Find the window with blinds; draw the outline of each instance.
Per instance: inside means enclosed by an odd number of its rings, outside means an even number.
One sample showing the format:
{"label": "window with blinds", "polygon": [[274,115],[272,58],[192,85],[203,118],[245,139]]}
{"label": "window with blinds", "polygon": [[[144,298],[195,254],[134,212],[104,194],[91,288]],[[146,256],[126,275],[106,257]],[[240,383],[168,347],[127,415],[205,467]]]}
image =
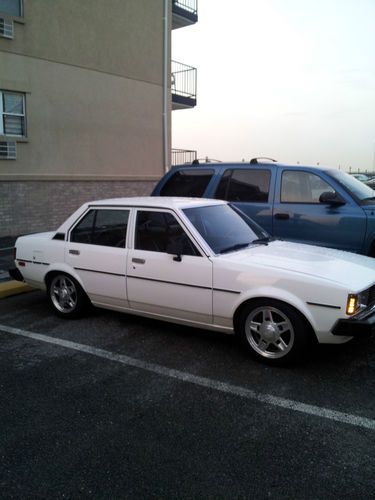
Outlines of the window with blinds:
{"label": "window with blinds", "polygon": [[25,120],[25,95],[22,93],[3,91],[0,90],[0,135],[23,137],[26,137]]}

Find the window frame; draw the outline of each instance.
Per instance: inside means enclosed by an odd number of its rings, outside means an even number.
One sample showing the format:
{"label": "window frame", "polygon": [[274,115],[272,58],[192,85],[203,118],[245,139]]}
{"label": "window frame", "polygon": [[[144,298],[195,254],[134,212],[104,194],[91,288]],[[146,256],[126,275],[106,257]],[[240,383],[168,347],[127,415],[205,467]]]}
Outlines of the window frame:
{"label": "window frame", "polygon": [[[26,98],[25,93],[21,92],[4,90],[0,88],[0,136],[10,137],[15,138],[27,138],[26,121]],[[10,113],[6,111],[5,112],[4,97],[4,96],[8,94],[16,95],[22,97],[22,107],[23,113]],[[13,116],[21,118],[21,122],[22,130],[23,134],[13,134],[6,132],[5,127],[5,116]]]}
{"label": "window frame", "polygon": [[178,214],[171,210],[161,208],[141,207],[136,207],[133,218],[132,242],[131,242],[133,250],[137,252],[150,252],[167,255],[172,255],[165,251],[161,251],[144,249],[136,247],[137,239],[137,230],[138,216],[140,212],[147,212],[168,214],[172,216],[179,225],[188,239],[193,248],[195,249],[196,253],[195,255],[191,254],[182,254],[182,256],[191,257],[202,257],[206,256],[200,245],[183,222],[179,217]]}
{"label": "window frame", "polygon": [[[68,238],[68,242],[77,245],[90,245],[91,247],[95,247],[116,248],[120,250],[124,250],[128,248],[128,240],[131,229],[130,230],[131,222],[131,215],[132,211],[130,207],[100,207],[90,206],[81,216],[70,228]],[[123,246],[109,245],[104,245],[96,243],[91,242],[73,241],[73,234],[75,230],[92,211],[94,214],[93,221],[91,225],[91,238],[93,236],[96,224],[98,212],[101,211],[109,211],[107,210],[116,211],[124,211],[128,212],[128,216],[125,233],[124,244]]]}
{"label": "window frame", "polygon": [[[234,167],[224,170],[220,178],[215,190],[215,199],[222,199],[228,202],[235,203],[258,203],[265,204],[269,203],[270,198],[272,173],[270,169],[264,168],[239,168]],[[258,200],[237,200],[230,198],[229,199],[229,195],[233,181],[233,175],[238,172],[252,173],[256,174],[261,172],[262,173],[267,173],[268,177],[267,195],[267,199],[262,201]],[[225,182],[225,188],[224,197],[219,197],[217,194],[222,182]]]}

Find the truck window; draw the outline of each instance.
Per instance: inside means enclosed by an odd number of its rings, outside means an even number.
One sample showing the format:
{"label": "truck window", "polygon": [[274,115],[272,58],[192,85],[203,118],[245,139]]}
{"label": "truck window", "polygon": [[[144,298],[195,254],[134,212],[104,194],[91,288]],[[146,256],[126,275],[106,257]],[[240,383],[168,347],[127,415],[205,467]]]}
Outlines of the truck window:
{"label": "truck window", "polygon": [[255,169],[232,169],[224,171],[225,172],[221,179],[214,198],[231,201],[248,202],[267,202],[268,200],[270,180],[271,174],[269,170]]}
{"label": "truck window", "polygon": [[325,181],[319,176],[308,172],[298,171],[284,171],[282,176],[281,193],[281,202],[288,203],[308,203],[319,204],[319,197],[324,192],[335,192],[335,190]]}
{"label": "truck window", "polygon": [[162,188],[160,192],[160,196],[171,196],[194,197],[202,197],[214,173],[214,170],[203,169],[197,168],[193,170],[179,170],[171,176]]}

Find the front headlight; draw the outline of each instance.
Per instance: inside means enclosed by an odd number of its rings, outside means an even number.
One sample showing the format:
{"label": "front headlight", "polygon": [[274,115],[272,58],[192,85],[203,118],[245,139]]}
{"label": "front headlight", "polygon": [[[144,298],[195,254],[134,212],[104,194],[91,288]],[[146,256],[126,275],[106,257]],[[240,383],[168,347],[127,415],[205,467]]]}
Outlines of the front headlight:
{"label": "front headlight", "polygon": [[348,315],[352,315],[362,310],[368,306],[369,296],[369,290],[365,290],[357,294],[349,294],[348,296],[346,310],[346,314]]}

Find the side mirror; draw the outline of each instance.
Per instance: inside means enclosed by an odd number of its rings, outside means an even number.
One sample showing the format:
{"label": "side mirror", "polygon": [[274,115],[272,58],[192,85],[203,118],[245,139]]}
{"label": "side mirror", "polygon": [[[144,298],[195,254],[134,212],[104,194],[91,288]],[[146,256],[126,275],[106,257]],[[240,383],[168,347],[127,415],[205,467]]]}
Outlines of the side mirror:
{"label": "side mirror", "polygon": [[183,249],[183,245],[181,241],[177,240],[173,240],[168,243],[168,244],[166,249],[168,254],[170,254],[174,255],[173,260],[177,262],[181,262],[182,260]]}
{"label": "side mirror", "polygon": [[319,198],[319,202],[321,203],[328,204],[332,206],[338,206],[343,205],[346,203],[340,195],[336,192],[326,191],[321,194]]}

